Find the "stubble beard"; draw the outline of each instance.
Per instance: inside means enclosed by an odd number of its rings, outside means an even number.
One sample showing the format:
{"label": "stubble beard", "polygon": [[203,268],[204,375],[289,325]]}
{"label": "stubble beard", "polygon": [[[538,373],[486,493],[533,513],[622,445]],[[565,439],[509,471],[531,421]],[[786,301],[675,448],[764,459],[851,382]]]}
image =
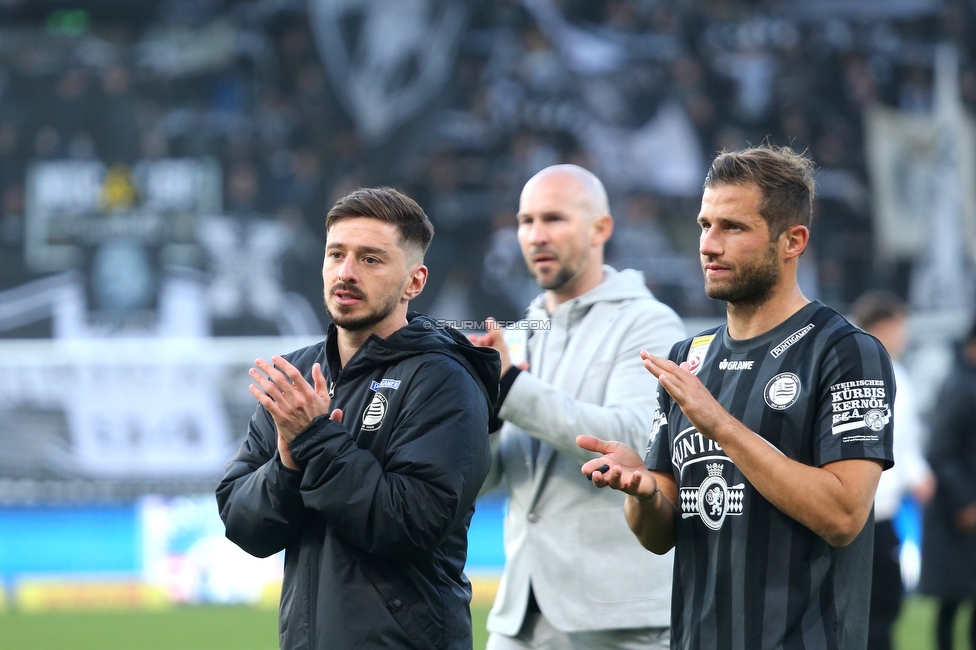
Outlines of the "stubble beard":
{"label": "stubble beard", "polygon": [[558,290],[567,284],[573,278],[573,272],[565,267],[561,267],[557,273],[550,280],[546,281],[538,274],[536,275],[537,282],[542,289],[549,290]]}
{"label": "stubble beard", "polygon": [[[384,320],[395,310],[399,303],[399,294],[392,293],[376,307],[364,314],[358,315],[352,315],[356,305],[350,306],[338,305],[332,306],[328,300],[325,301],[326,309],[335,325],[348,331],[356,332],[368,330]],[[350,290],[368,305],[367,299],[364,293],[357,289]],[[342,289],[349,290],[347,286]]]}
{"label": "stubble beard", "polygon": [[577,276],[585,263],[585,257],[581,257],[572,269],[569,265],[561,264],[556,274],[546,281],[541,273],[537,271],[534,273],[537,284],[543,289],[549,291],[557,291],[561,289]]}
{"label": "stubble beard", "polygon": [[731,281],[723,286],[709,286],[706,281],[706,295],[710,298],[727,302],[731,305],[745,307],[762,305],[769,299],[781,276],[781,270],[775,244],[770,244],[760,261],[753,265],[742,267],[735,271]]}

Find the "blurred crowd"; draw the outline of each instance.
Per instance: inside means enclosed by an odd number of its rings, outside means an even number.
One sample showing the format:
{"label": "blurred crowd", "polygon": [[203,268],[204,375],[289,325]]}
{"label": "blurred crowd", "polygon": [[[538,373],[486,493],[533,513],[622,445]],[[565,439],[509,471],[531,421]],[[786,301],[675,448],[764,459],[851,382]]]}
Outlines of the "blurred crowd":
{"label": "blurred crowd", "polygon": [[533,172],[559,160],[585,165],[606,180],[618,229],[609,252],[610,264],[644,270],[650,289],[684,316],[713,316],[721,306],[704,299],[697,267],[697,205],[704,164],[715,152],[765,140],[810,151],[819,166],[817,220],[803,281],[811,294],[842,310],[868,286],[882,286],[904,294],[907,265],[878,263],[873,253],[871,210],[862,128],[863,111],[878,102],[910,112],[931,109],[933,50],[938,41],[955,41],[962,49],[961,93],[967,108],[976,113],[976,7],[964,1],[929,3],[838,3],[711,0],[507,0],[427,3],[426,20],[406,14],[390,2],[162,0],[114,16],[84,11],[42,13],[30,3],[6,0],[0,40],[0,242],[4,252],[0,288],[9,288],[41,274],[23,262],[25,183],[27,167],[40,159],[98,159],[110,166],[167,157],[214,157],[223,169],[225,214],[283,222],[295,232],[283,271],[286,282],[318,306],[321,288],[316,282],[327,205],[356,185],[399,186],[425,206],[439,232],[429,257],[432,281],[416,307],[444,318],[516,317],[536,290],[515,247],[514,216],[520,187]]}

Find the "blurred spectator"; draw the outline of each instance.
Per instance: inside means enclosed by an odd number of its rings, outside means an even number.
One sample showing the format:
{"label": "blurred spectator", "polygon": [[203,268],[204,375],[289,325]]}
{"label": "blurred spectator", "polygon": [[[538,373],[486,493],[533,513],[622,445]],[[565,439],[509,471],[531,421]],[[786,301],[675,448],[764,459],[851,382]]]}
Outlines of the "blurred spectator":
{"label": "blurred spectator", "polygon": [[140,142],[139,131],[136,121],[136,99],[131,88],[131,73],[127,67],[120,65],[112,65],[102,75],[102,96],[99,101],[98,118],[99,152],[104,162],[110,165],[118,163],[134,164],[137,158]]}
{"label": "blurred spectator", "polygon": [[910,376],[901,362],[908,341],[907,306],[898,296],[887,292],[871,291],[860,296],[852,305],[851,316],[856,324],[879,340],[890,355],[895,373],[896,393],[893,407],[894,427],[893,439],[894,467],[882,473],[875,499],[875,524],[871,606],[869,624],[868,650],[890,650],[892,626],[899,615],[904,588],[899,558],[900,544],[892,521],[905,495],[910,493],[923,505],[929,502],[935,489],[934,479],[922,455],[923,425],[917,409]]}
{"label": "blurred spectator", "polygon": [[[944,383],[932,414],[932,430],[926,457],[937,479],[937,490],[924,516],[921,582],[919,586],[920,592],[940,599],[937,629],[938,650],[951,650],[955,617],[962,601],[976,599],[976,427],[976,322],[964,338],[956,364]],[[976,615],[970,620],[969,633],[970,647],[976,647]]]}
{"label": "blurred spectator", "polygon": [[[469,5],[457,48],[437,42],[434,11],[429,16],[409,3],[400,9],[404,35],[393,34],[362,55],[368,43],[399,24],[365,10],[361,18],[330,26],[349,38],[344,47],[331,47],[322,38],[322,13],[310,12],[305,2],[266,2],[246,10],[240,3],[161,3],[149,21],[118,30],[110,43],[93,32],[72,37],[50,35],[26,18],[3,24],[12,37],[0,54],[0,187],[25,182],[29,161],[71,158],[134,166],[142,158],[215,157],[232,187],[242,179],[241,164],[250,166],[252,194],[244,211],[267,216],[295,207],[314,231],[338,184],[410,186],[434,201],[422,201],[452,251],[440,255],[442,280],[488,250],[493,218],[525,178],[551,163],[574,162],[600,172],[616,204],[635,191],[695,203],[700,171],[701,161],[724,149],[737,150],[763,140],[811,150],[819,166],[818,246],[806,256],[817,271],[825,300],[841,310],[876,278],[862,148],[862,113],[879,104],[926,112],[932,104],[931,50],[941,38],[956,39],[963,52],[959,92],[970,110],[976,110],[976,77],[971,46],[976,5],[959,3],[917,17],[881,12],[870,22],[828,11],[803,21],[768,4],[737,0],[681,2],[499,0]],[[383,97],[411,88],[424,96],[414,114],[381,139],[356,128],[368,107],[348,101],[351,82],[384,85]],[[407,56],[399,37],[420,29],[430,38],[423,56]],[[695,250],[669,230],[676,256],[697,265]],[[679,292],[665,298],[686,315],[700,308]],[[468,299],[477,312],[488,297],[475,279]],[[447,57],[436,83],[423,57]],[[240,191],[228,194],[229,207],[240,214]],[[684,209],[662,206],[662,222]]]}

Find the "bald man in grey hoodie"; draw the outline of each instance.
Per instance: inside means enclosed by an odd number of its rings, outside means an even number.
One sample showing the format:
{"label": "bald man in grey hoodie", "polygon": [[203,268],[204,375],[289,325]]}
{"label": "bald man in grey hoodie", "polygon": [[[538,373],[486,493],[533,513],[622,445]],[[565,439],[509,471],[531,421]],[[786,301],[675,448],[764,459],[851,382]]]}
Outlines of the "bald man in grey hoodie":
{"label": "bald man in grey hoodie", "polygon": [[526,365],[513,365],[502,330],[492,329],[472,342],[498,349],[502,362],[501,394],[496,409],[503,426],[493,438],[493,466],[482,493],[502,482],[511,498],[505,524],[506,566],[488,622],[489,650],[528,648],[669,648],[672,555],[657,556],[645,550],[630,532],[623,515],[623,494],[595,488],[579,473],[580,463],[596,456],[575,445],[578,433],[627,442],[640,450],[646,448],[655,408],[656,380],[642,367],[641,350],[664,355],[686,332],[673,310],[655,299],[637,270],[617,271],[604,264],[604,247],[614,230],[606,193],[598,177],[576,165],[553,165],[529,179],[521,194],[518,215],[518,238],[527,266],[545,292],[531,303],[525,315],[530,324]]}

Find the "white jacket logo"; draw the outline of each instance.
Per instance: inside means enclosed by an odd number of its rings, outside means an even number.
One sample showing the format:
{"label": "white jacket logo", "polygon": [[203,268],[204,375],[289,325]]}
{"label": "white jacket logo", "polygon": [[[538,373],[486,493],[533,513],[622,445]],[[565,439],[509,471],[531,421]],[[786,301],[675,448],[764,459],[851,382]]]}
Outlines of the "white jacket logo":
{"label": "white jacket logo", "polygon": [[388,407],[388,402],[385,396],[379,392],[375,392],[372,400],[363,413],[361,431],[374,431],[380,427],[386,414]]}

